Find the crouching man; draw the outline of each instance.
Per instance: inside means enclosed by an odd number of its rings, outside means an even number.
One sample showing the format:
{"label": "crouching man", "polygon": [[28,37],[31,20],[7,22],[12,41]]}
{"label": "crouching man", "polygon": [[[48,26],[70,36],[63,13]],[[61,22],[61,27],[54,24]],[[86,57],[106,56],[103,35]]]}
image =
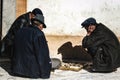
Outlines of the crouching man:
{"label": "crouching man", "polygon": [[87,35],[83,38],[82,42],[82,46],[85,48],[87,48],[88,52],[89,53],[91,54],[93,61],[93,68],[92,66],[91,71],[96,72],[111,72],[116,70],[120,65],[120,46],[119,41],[114,33],[104,25],[101,23],[97,23],[95,19],[93,18],[89,18],[87,19],[81,24],[83,28],[85,28],[87,32]]}
{"label": "crouching man", "polygon": [[51,60],[49,56],[49,51],[46,39],[44,33],[42,31],[43,28],[46,28],[46,25],[44,23],[44,16],[39,14],[36,14],[36,16],[33,20],[32,18],[32,25],[27,26],[29,27],[24,27],[19,30],[16,34],[15,36],[14,47],[14,53],[12,59],[12,71],[13,75],[18,76],[32,78],[41,78],[45,79],[50,77],[51,65]]}

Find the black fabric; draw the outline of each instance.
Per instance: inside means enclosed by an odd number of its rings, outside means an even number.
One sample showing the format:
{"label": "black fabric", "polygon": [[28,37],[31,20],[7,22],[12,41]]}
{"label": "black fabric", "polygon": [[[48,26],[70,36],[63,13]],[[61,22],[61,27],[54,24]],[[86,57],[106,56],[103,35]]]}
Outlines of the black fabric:
{"label": "black fabric", "polygon": [[24,26],[26,26],[30,25],[31,21],[30,23],[29,14],[30,12],[27,13],[22,15],[17,18],[11,26],[9,30],[8,31],[8,32],[5,36],[5,38],[4,36],[1,42],[2,42],[2,47],[4,47],[4,49],[1,54],[1,56],[9,57],[9,59],[12,55],[13,51],[13,45],[14,37],[17,31]]}
{"label": "black fabric", "polygon": [[16,33],[15,37],[14,50],[15,50],[13,55],[12,66],[12,72],[15,74],[17,74],[31,77],[32,78],[48,78],[50,77],[51,65],[51,60],[49,56],[49,51],[46,39],[43,32],[38,29],[37,27],[30,26],[28,27],[24,27],[22,28]]}
{"label": "black fabric", "polygon": [[32,12],[34,15],[39,14],[43,15],[43,13],[39,8],[35,8]]}
{"label": "black fabric", "polygon": [[43,24],[43,27],[46,28],[46,24],[44,22],[44,16],[39,14],[36,14],[35,18],[31,19],[32,23],[35,23],[32,21],[37,21]]}
{"label": "black fabric", "polygon": [[120,46],[119,41],[114,33],[104,25],[101,23],[99,23],[96,28],[91,34],[90,36],[85,36],[82,41],[82,46],[85,48],[87,48],[89,53],[92,54],[94,54],[93,52],[89,50],[90,49],[94,48],[94,49],[96,48],[97,49],[96,52],[93,58],[93,67],[100,70],[111,70],[119,67],[120,65]]}

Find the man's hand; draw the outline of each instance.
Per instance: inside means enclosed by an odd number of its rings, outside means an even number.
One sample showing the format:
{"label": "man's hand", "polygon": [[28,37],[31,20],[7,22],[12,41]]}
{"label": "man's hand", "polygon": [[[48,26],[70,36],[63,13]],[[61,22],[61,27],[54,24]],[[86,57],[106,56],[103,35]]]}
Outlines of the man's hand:
{"label": "man's hand", "polygon": [[95,30],[96,26],[94,25],[89,25],[88,29],[87,30],[87,36],[88,36]]}
{"label": "man's hand", "polygon": [[87,35],[85,36],[90,36],[91,32],[87,32]]}

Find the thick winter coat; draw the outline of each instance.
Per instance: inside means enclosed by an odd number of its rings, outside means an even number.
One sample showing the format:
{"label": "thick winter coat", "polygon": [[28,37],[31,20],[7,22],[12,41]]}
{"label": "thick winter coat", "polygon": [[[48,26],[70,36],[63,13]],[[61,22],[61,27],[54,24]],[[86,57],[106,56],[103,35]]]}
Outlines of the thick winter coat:
{"label": "thick winter coat", "polygon": [[22,15],[17,18],[11,26],[9,30],[8,31],[8,32],[5,37],[4,36],[1,42],[2,42],[2,54],[0,55],[4,56],[11,57],[13,52],[12,53],[13,45],[14,37],[17,31],[24,26],[26,26],[30,25],[31,21],[30,23],[29,14],[30,12],[27,13]]}
{"label": "thick winter coat", "polygon": [[50,77],[51,65],[51,61],[49,55],[49,51],[46,39],[43,32],[37,27],[33,26],[28,26],[30,27],[24,27],[19,30],[16,34],[15,37],[14,50],[15,50],[14,52],[12,64],[12,72],[15,74],[22,75],[33,78],[48,78]]}
{"label": "thick winter coat", "polygon": [[[89,49],[92,48],[97,48],[97,49],[94,56],[93,61],[93,67],[101,71],[105,71],[108,70],[108,71],[112,69],[118,68],[120,65],[120,46],[119,41],[114,33],[104,25],[101,23],[99,23],[96,27],[96,29],[92,32],[90,36],[85,36],[83,39],[82,43],[83,47],[88,49],[88,53],[89,51]],[[92,52],[91,54],[93,54]]]}

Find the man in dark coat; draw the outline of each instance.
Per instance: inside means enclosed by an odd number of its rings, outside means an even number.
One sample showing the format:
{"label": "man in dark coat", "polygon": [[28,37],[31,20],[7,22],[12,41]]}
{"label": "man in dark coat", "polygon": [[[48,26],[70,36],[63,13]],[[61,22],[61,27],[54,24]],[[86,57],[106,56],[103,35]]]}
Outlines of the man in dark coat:
{"label": "man in dark coat", "polygon": [[2,42],[2,50],[1,48],[2,53],[0,55],[2,56],[11,57],[13,52],[13,45],[14,37],[17,31],[21,28],[25,26],[25,27],[31,24],[31,19],[35,17],[37,13],[38,14],[42,14],[43,15],[42,11],[38,8],[35,8],[35,10],[34,8],[32,12],[28,12],[18,17],[13,23],[8,31],[8,32],[5,36],[5,38],[4,36],[1,42]]}
{"label": "man in dark coat", "polygon": [[120,46],[119,41],[114,33],[104,25],[101,23],[97,23],[95,19],[93,18],[89,18],[85,20],[81,25],[86,29],[87,33],[87,35],[83,38],[82,42],[82,46],[85,48],[87,48],[88,52],[89,53],[90,53],[93,59],[93,66],[91,70],[91,71],[98,72],[110,72],[115,71],[119,66],[120,68]]}
{"label": "man in dark coat", "polygon": [[49,56],[49,51],[46,39],[44,33],[42,31],[43,28],[46,28],[46,25],[44,23],[44,16],[39,14],[36,14],[36,18],[32,19],[32,25],[27,26],[29,27],[24,27],[19,30],[18,31],[15,35],[14,46],[14,51],[12,63],[12,73],[16,76],[20,76],[32,78],[48,78],[50,77],[51,65],[51,60]]}

